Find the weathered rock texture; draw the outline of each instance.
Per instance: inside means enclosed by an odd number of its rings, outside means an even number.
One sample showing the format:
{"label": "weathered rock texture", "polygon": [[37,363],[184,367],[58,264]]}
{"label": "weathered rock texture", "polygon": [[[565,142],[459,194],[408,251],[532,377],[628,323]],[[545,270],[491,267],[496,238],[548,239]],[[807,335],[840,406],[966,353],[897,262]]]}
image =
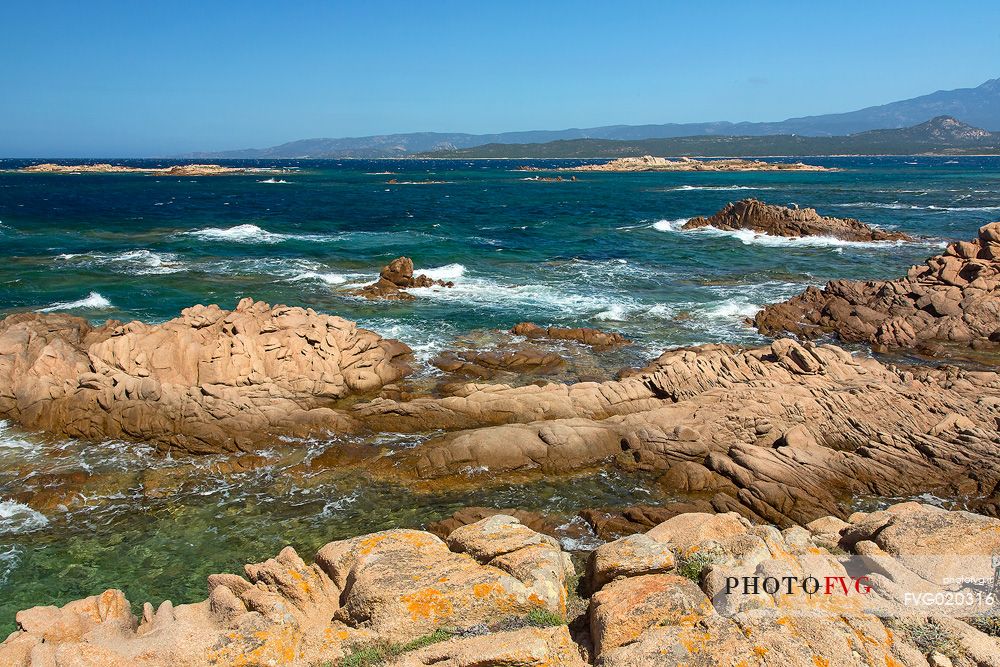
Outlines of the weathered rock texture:
{"label": "weathered rock texture", "polygon": [[[876,667],[1000,667],[1000,641],[939,608],[918,612],[905,608],[906,593],[940,593],[957,590],[926,565],[954,566],[956,555],[986,562],[1000,549],[1000,520],[909,502],[871,513],[855,513],[847,523],[831,517],[781,531],[773,526],[754,525],[738,514],[682,514],[642,534],[602,545],[591,554],[582,589],[589,598],[573,600],[583,610],[569,631],[566,612],[573,567],[551,538],[532,531],[509,516],[498,515],[456,528],[443,540],[420,530],[392,530],[326,544],[309,566],[288,546],[274,559],[245,566],[245,575],[219,574],[208,577],[209,598],[196,604],[146,606],[138,620],[121,591],[113,590],[60,607],[37,607],[17,613],[18,629],[0,645],[0,664],[12,667],[162,667],[357,664],[363,650],[382,652],[384,663],[396,667],[583,666],[583,653],[601,667],[769,667]],[[822,576],[848,577],[865,574],[869,591],[836,595],[807,595],[797,586],[775,592],[726,591],[727,582],[746,578]],[[830,553],[831,539],[837,544],[839,557]],[[944,574],[981,572],[944,569]]]}
{"label": "weathered rock texture", "polygon": [[402,290],[407,288],[440,286],[445,287],[453,287],[454,283],[450,281],[435,280],[423,274],[414,276],[414,267],[412,259],[405,257],[398,257],[381,269],[379,279],[374,283],[355,291],[355,295],[370,299],[403,300],[415,300],[414,296]]}
{"label": "weathered rock texture", "polygon": [[906,233],[875,229],[855,219],[820,216],[815,209],[807,208],[803,209],[772,205],[751,198],[728,204],[709,218],[698,217],[690,219],[682,228],[686,230],[709,226],[728,231],[745,230],[777,236],[790,237],[824,236],[857,242],[912,240]]}
{"label": "weathered rock texture", "polygon": [[83,319],[66,315],[27,313],[13,315],[0,322],[0,415],[33,429],[88,439],[119,438],[139,439],[162,448],[197,453],[239,450],[272,440],[276,434],[304,434],[318,429],[351,430],[351,421],[331,408],[338,399],[373,391],[401,377],[407,368],[400,360],[410,349],[398,341],[384,339],[346,320],[307,309],[277,306],[245,299],[231,312],[214,305],[186,308],[180,317],[158,325],[112,322],[94,328]]}
{"label": "weathered rock texture", "polygon": [[593,328],[586,328],[542,327],[530,322],[524,322],[514,326],[510,332],[516,335],[531,338],[574,341],[597,348],[610,348],[628,344],[631,342],[621,334],[616,332],[606,332]]}
{"label": "weathered rock texture", "polygon": [[[800,591],[726,596],[723,589],[728,578],[799,576],[820,572],[847,578],[846,566],[827,551],[823,535],[797,526],[780,532],[772,526],[754,526],[736,514],[684,514],[669,520],[647,533],[604,545],[593,553],[587,575],[591,590],[589,621],[597,664],[606,667],[713,667],[717,665],[820,667],[867,665],[910,667],[948,664],[957,667],[1000,666],[1000,641],[949,615],[903,614],[905,592],[942,592],[949,589],[933,585],[919,565],[949,559],[959,534],[964,537],[963,553],[987,557],[1000,547],[1000,521],[962,512],[947,512],[931,506],[906,503],[870,515],[858,514],[842,529],[846,536],[870,536],[874,541],[856,541],[851,551],[870,557],[871,569],[866,570],[873,590],[862,596],[806,596]],[[894,610],[883,619],[871,610]],[[677,574],[685,561],[684,578]],[[932,631],[937,640],[927,642]]]}
{"label": "weathered rock texture", "polygon": [[467,385],[464,392],[443,399],[423,398],[402,402],[379,399],[355,406],[350,415],[374,430],[416,432],[446,429],[453,431],[373,464],[375,474],[427,484],[464,484],[504,474],[555,474],[588,469],[614,462],[623,467],[666,471],[662,482],[667,491],[701,495],[715,511],[737,511],[753,519],[787,525],[829,515],[847,516],[846,499],[859,494],[894,496],[931,491],[964,498],[986,514],[1000,513],[996,488],[1000,480],[1000,433],[1000,374],[950,368],[900,371],[830,345],[818,346],[781,339],[762,349],[743,350],[718,344],[666,352],[649,367],[617,381],[537,386]]}
{"label": "weathered rock texture", "polygon": [[771,305],[756,315],[755,324],[761,332],[772,336],[786,330],[804,339],[831,333],[846,341],[861,341],[888,348],[922,348],[932,352],[941,344],[994,348],[1000,341],[1000,221],[981,227],[976,241],[951,243],[943,254],[928,259],[925,266],[913,266],[905,278],[888,281],[832,281],[821,290],[813,287],[785,302]]}
{"label": "weathered rock texture", "polygon": [[457,638],[399,656],[401,665],[581,665],[580,655],[565,626],[531,629],[531,614],[545,613],[547,619],[566,617],[566,579],[574,574],[571,563],[550,538],[534,532],[510,517],[498,516],[455,530],[446,542],[424,531],[393,530],[327,544],[316,553],[315,564],[308,565],[288,546],[276,558],[245,567],[245,575],[219,574],[208,577],[208,599],[195,604],[173,606],[168,600],[155,609],[147,603],[141,620],[135,618],[122,592],[114,590],[61,607],[38,607],[17,613],[18,628],[0,647],[0,664],[5,666],[198,667],[206,665],[336,665],[362,648],[387,644],[400,647],[445,628]]}
{"label": "weathered rock texture", "polygon": [[639,157],[628,157],[618,158],[606,163],[565,168],[561,171],[636,172],[663,171],[830,171],[829,168],[801,163],[781,163],[733,158],[729,159],[715,159],[711,160],[682,157],[676,160],[646,155]]}

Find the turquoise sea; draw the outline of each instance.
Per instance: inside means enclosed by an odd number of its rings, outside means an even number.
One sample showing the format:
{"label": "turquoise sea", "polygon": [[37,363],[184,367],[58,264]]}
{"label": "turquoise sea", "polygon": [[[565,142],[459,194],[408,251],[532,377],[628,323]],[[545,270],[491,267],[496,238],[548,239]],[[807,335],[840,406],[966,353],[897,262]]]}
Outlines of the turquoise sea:
{"label": "turquoise sea", "polygon": [[[29,310],[71,312],[98,321],[108,318],[163,321],[196,302],[232,307],[243,296],[334,312],[413,347],[420,363],[441,351],[524,321],[619,330],[637,342],[610,360],[619,367],[643,362],[669,346],[721,341],[754,344],[766,341],[743,322],[761,306],[834,278],[895,278],[952,240],[971,238],[983,223],[1000,219],[1000,158],[996,157],[807,158],[841,172],[578,174],[577,182],[543,182],[517,166],[562,166],[579,162],[393,160],[230,162],[226,165],[286,168],[284,173],[188,178],[124,174],[40,175],[0,171],[0,314]],[[12,629],[15,610],[38,604],[56,604],[114,587],[123,588],[133,603],[202,599],[205,575],[271,556],[288,543],[309,554],[329,540],[393,526],[419,527],[464,505],[521,506],[571,516],[582,507],[662,502],[665,497],[650,480],[611,471],[575,480],[502,485],[471,492],[421,495],[311,464],[338,441],[276,442],[264,454],[268,464],[246,472],[229,472],[230,463],[217,458],[167,460],[138,443],[56,441],[0,421],[0,637]],[[820,238],[796,240],[705,230],[681,232],[682,222],[749,195],[774,204],[795,204],[913,234],[918,242],[862,244]],[[398,255],[412,256],[419,271],[457,283],[453,289],[417,289],[415,302],[373,303],[349,296],[348,289],[374,280],[380,267]],[[381,446],[412,446],[420,438],[385,435]],[[164,493],[150,492],[151,479],[170,480]],[[39,161],[0,160],[2,171]],[[142,167],[176,162],[115,161]]]}

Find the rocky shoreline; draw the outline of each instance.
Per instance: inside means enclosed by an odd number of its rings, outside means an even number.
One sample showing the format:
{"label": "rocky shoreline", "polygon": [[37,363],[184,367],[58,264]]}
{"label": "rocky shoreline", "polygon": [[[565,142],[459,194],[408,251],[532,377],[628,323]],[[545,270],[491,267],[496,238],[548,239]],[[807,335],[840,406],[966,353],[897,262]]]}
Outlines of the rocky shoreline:
{"label": "rocky shoreline", "polygon": [[[555,480],[611,470],[648,475],[669,499],[654,506],[583,508],[578,515],[601,546],[566,551],[566,528],[530,511],[467,508],[420,531],[411,526],[326,544],[307,565],[289,546],[274,559],[208,578],[208,599],[196,604],[147,606],[137,619],[123,593],[114,590],[60,607],[37,607],[17,614],[18,629],[0,647],[0,664],[23,665],[371,665],[768,665],[777,660],[793,665],[1000,665],[995,626],[944,613],[900,614],[904,593],[945,591],[913,557],[989,557],[1000,547],[1000,438],[1000,375],[994,366],[898,365],[814,339],[826,336],[886,349],[948,355],[955,345],[990,351],[1000,342],[1000,223],[991,223],[895,281],[834,281],[759,312],[754,323],[766,335],[795,334],[756,348],[714,344],[668,350],[642,368],[624,368],[615,376],[560,383],[550,378],[568,362],[558,344],[600,355],[630,343],[623,333],[519,323],[502,349],[447,349],[429,362],[443,372],[435,384],[411,379],[416,362],[408,346],[330,314],[244,299],[232,310],[197,304],[163,324],[110,321],[98,327],[81,318],[52,313],[18,313],[0,321],[0,418],[46,433],[91,441],[114,439],[147,443],[168,455],[238,454],[232,465],[253,469],[257,450],[281,438],[351,438],[307,466],[339,468],[416,492],[488,488],[517,480]],[[729,578],[808,569],[813,556],[822,557],[825,569],[843,576],[846,556],[872,569],[874,597],[833,609],[774,594],[719,599]],[[793,237],[818,235],[863,242],[905,240],[904,236],[843,219],[746,200],[687,224]],[[414,272],[412,260],[400,256],[355,296],[406,301],[411,288],[452,286]],[[907,502],[868,514],[855,512],[857,497],[909,498],[923,495],[945,499],[978,515]],[[391,449],[377,444],[384,434],[416,436],[407,448]],[[929,645],[923,638],[932,631],[946,639]]]}
{"label": "rocky shoreline", "polygon": [[594,172],[678,172],[707,171],[714,172],[809,171],[836,171],[836,169],[797,162],[793,163],[771,162],[759,160],[732,158],[708,159],[698,159],[683,157],[676,160],[646,155],[641,157],[625,157],[612,160],[606,163],[562,168],[557,171]]}
{"label": "rocky shoreline", "polygon": [[[511,516],[495,515],[451,529],[443,538],[418,530],[397,529],[329,543],[320,548],[309,565],[290,547],[262,563],[245,565],[244,574],[214,574],[207,579],[208,598],[195,604],[145,603],[138,618],[121,590],[112,590],[60,607],[37,607],[17,613],[18,629],[0,645],[0,663],[14,667],[41,665],[164,666],[226,665],[565,666],[631,667],[789,664],[798,667],[865,664],[910,667],[997,667],[1000,657],[995,616],[957,613],[943,605],[908,610],[908,596],[958,595],[975,589],[948,582],[952,572],[991,573],[990,559],[1000,548],[1000,520],[909,502],[847,518],[822,517],[802,527],[756,525],[735,513],[677,515],[643,533],[606,543],[577,565],[554,539],[530,529]],[[850,569],[864,563],[871,572],[861,577]],[[779,591],[768,581],[787,582]]]}

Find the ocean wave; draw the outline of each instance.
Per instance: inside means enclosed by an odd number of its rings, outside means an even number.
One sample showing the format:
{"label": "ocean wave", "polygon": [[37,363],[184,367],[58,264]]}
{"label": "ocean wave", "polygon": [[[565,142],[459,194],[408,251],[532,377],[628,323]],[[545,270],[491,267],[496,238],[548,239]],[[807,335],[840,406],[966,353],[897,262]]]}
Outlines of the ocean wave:
{"label": "ocean wave", "polygon": [[414,275],[423,274],[434,280],[453,281],[460,279],[465,273],[466,267],[459,263],[452,263],[443,266],[427,269],[414,269]]}
{"label": "ocean wave", "polygon": [[257,183],[266,184],[287,184],[290,182],[282,179],[276,179],[272,177],[267,179],[257,181]]}
{"label": "ocean wave", "polygon": [[688,219],[660,220],[649,226],[659,231],[687,234],[695,234],[719,238],[726,237],[738,239],[745,245],[756,245],[768,247],[830,247],[834,248],[857,247],[880,248],[903,245],[905,241],[849,241],[829,236],[786,237],[767,234],[744,229],[736,230],[724,230],[709,226],[686,230],[682,229]]}
{"label": "ocean wave", "polygon": [[314,234],[291,234],[270,232],[254,224],[247,223],[228,228],[211,227],[183,232],[183,235],[196,237],[202,240],[252,244],[255,243],[274,244],[289,240],[297,240],[323,242],[339,240],[341,236],[334,236]]}
{"label": "ocean wave", "polygon": [[303,281],[317,281],[331,285],[347,283],[348,279],[347,275],[328,272],[307,271],[291,277],[289,280],[294,282]]}
{"label": "ocean wave", "polygon": [[897,202],[889,203],[871,202],[864,201],[860,202],[853,202],[841,204],[834,204],[834,206],[848,208],[864,208],[898,210],[921,210],[947,212],[983,212],[1000,211],[1000,206],[950,206],[906,204]]}
{"label": "ocean wave", "polygon": [[84,309],[93,310],[107,310],[113,307],[110,301],[97,292],[93,291],[84,298],[76,301],[66,302],[58,302],[37,311],[42,313],[64,310],[80,310]]}
{"label": "ocean wave", "polygon": [[37,443],[33,443],[18,437],[8,434],[10,427],[9,421],[4,420],[0,420],[0,450],[37,451],[41,446]]}
{"label": "ocean wave", "polygon": [[145,249],[137,249],[114,254],[96,253],[67,253],[56,256],[56,260],[72,263],[82,267],[95,266],[109,268],[113,271],[130,275],[147,275],[170,274],[186,270],[179,260],[177,255],[172,253],[159,253]]}
{"label": "ocean wave", "polygon": [[0,501],[0,534],[23,533],[42,528],[48,524],[47,518],[39,512],[21,503],[11,500]]}

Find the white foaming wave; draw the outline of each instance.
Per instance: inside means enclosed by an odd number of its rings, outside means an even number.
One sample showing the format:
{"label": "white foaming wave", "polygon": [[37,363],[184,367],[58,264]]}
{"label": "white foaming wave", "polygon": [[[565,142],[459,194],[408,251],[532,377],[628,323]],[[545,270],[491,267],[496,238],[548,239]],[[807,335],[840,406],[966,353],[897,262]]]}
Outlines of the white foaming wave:
{"label": "white foaming wave", "polygon": [[602,321],[622,322],[628,320],[631,313],[635,309],[630,309],[626,304],[620,303],[614,303],[607,309],[594,315],[591,319]]}
{"label": "white foaming wave", "polygon": [[706,226],[688,230],[681,229],[688,219],[662,220],[652,223],[651,228],[661,231],[717,237],[728,237],[738,239],[745,245],[757,245],[769,247],[831,247],[835,248],[852,247],[859,247],[880,248],[903,245],[905,241],[850,241],[828,236],[783,237],[744,229],[736,230],[724,230],[711,226]]}
{"label": "white foaming wave", "polygon": [[11,500],[0,501],[0,534],[21,533],[27,532],[41,528],[48,524],[48,519],[41,513],[21,503]]}
{"label": "white foaming wave", "polygon": [[76,262],[83,266],[94,265],[107,267],[117,272],[123,272],[132,275],[144,275],[167,274],[185,271],[184,267],[175,254],[171,253],[159,253],[145,249],[137,249],[111,255],[100,253],[69,253],[57,255],[56,259],[61,261]]}
{"label": "white foaming wave", "polygon": [[287,184],[290,182],[282,179],[276,179],[272,177],[267,179],[257,181],[258,183],[267,184]]}
{"label": "white foaming wave", "polygon": [[332,285],[337,284],[342,284],[348,282],[348,277],[343,274],[333,273],[325,273],[314,271],[305,271],[288,279],[293,282],[304,281],[317,281]]}
{"label": "white foaming wave", "polygon": [[58,302],[49,306],[37,310],[37,312],[52,312],[62,310],[88,309],[93,310],[104,310],[112,308],[111,302],[97,292],[93,291],[84,298],[76,301],[66,302]]}
{"label": "white foaming wave", "polygon": [[676,219],[672,220],[662,219],[653,223],[651,226],[658,231],[673,232],[681,232],[683,225],[687,223],[689,219],[687,218],[683,218],[681,219]]}
{"label": "white foaming wave", "polygon": [[41,445],[7,434],[10,426],[8,421],[4,420],[0,420],[0,450],[6,449],[11,450],[34,451],[39,449]]}
{"label": "white foaming wave", "polygon": [[682,185],[669,189],[673,191],[731,191],[754,190],[773,190],[773,187],[761,186],[743,186],[739,185],[723,186],[716,186],[706,185],[702,186],[692,185]]}
{"label": "white foaming wave", "polygon": [[459,263],[452,263],[443,266],[427,269],[414,270],[415,275],[423,274],[434,280],[451,281],[460,279],[465,273],[466,267]]}
{"label": "white foaming wave", "polygon": [[221,228],[211,227],[183,232],[182,235],[193,236],[202,240],[242,243],[259,243],[274,244],[289,240],[298,240],[322,242],[339,240],[340,236],[332,236],[312,234],[287,234],[270,232],[254,224],[247,223],[228,228]]}
{"label": "white foaming wave", "polygon": [[617,302],[611,298],[578,293],[550,284],[531,284],[511,285],[484,278],[465,277],[451,288],[434,287],[424,288],[410,288],[409,292],[420,298],[457,302],[479,308],[493,310],[509,310],[529,308],[551,315],[570,313],[588,317],[607,310]]}

